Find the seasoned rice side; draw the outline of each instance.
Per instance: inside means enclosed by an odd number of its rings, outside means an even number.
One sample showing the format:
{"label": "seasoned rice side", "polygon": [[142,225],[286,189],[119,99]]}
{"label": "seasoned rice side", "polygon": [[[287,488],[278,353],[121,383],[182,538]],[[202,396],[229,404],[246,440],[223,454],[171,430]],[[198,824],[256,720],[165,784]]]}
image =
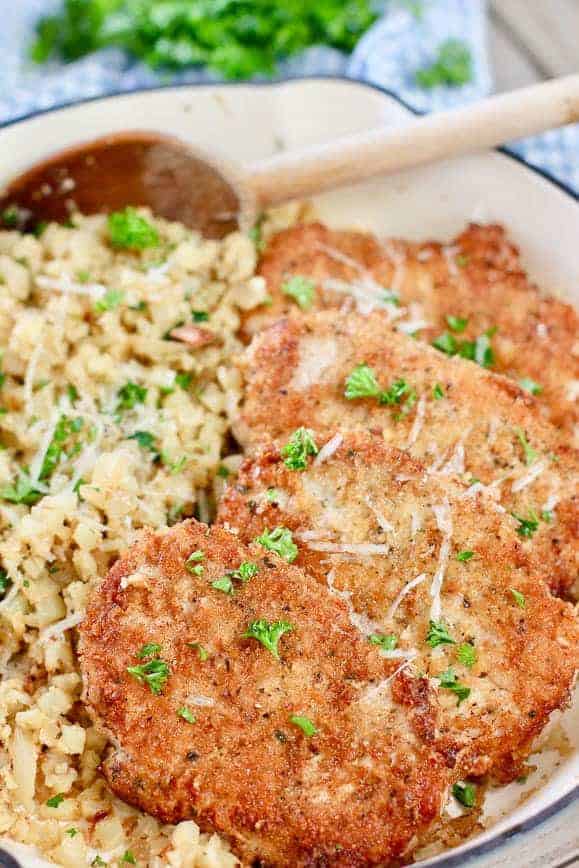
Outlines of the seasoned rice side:
{"label": "seasoned rice side", "polygon": [[[157,220],[142,212],[152,229],[153,242],[140,250],[115,249],[106,217],[75,217],[72,226],[49,225],[39,237],[8,231],[0,232],[0,347],[2,351],[0,401],[0,836],[37,846],[47,859],[64,866],[136,864],[154,866],[230,866],[238,863],[218,836],[202,835],[192,821],[168,828],[113,798],[97,769],[106,746],[80,704],[81,686],[75,654],[75,635],[90,591],[142,527],[164,527],[192,514],[208,520],[216,489],[235,465],[235,456],[227,458],[229,420],[240,398],[238,378],[229,364],[238,347],[239,312],[263,303],[266,293],[263,279],[255,276],[256,250],[251,239],[236,232],[220,242],[202,240],[181,225]],[[198,327],[210,343],[197,349],[169,338],[170,331],[180,325]]]}

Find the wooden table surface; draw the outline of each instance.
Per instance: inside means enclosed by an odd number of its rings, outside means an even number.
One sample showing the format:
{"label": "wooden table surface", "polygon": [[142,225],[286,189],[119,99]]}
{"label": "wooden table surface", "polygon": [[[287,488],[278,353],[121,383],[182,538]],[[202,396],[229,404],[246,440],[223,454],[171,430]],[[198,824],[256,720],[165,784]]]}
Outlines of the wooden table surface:
{"label": "wooden table surface", "polygon": [[500,91],[508,90],[551,77],[579,72],[579,0],[489,0],[490,13],[489,28],[489,45],[495,80],[495,90]]}

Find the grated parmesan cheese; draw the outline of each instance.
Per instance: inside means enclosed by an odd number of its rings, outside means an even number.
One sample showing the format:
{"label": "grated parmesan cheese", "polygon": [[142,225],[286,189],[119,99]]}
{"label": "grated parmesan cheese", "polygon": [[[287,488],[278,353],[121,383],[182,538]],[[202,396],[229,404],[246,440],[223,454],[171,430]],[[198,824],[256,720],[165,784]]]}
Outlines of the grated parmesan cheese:
{"label": "grated parmesan cheese", "polygon": [[51,625],[43,630],[39,635],[39,640],[42,642],[58,637],[68,630],[78,626],[84,617],[84,613],[76,613],[78,614],[71,615]]}
{"label": "grated parmesan cheese", "polygon": [[422,429],[424,422],[426,407],[426,401],[424,397],[421,397],[418,402],[413,425],[408,440],[406,449],[408,449],[416,443]]}
{"label": "grated parmesan cheese", "polygon": [[431,584],[430,591],[432,602],[430,616],[431,620],[436,621],[440,621],[441,607],[441,601],[440,596],[445,572],[449,561],[451,540],[453,529],[451,512],[449,503],[446,501],[442,504],[432,506],[435,517],[437,526],[443,537],[440,548],[437,568]]}
{"label": "grated parmesan cheese", "polygon": [[417,576],[405,584],[389,608],[386,617],[387,620],[391,620],[394,614],[404,598],[417,586],[423,582],[426,578],[426,574],[423,573]]}
{"label": "grated parmesan cheese", "polygon": [[526,474],[518,479],[512,484],[511,489],[513,493],[519,492],[533,483],[538,477],[548,467],[547,462],[545,460],[534,463]]}
{"label": "grated parmesan cheese", "polygon": [[313,462],[314,465],[319,465],[330,459],[340,447],[343,441],[343,436],[338,433],[331,438],[319,451]]}

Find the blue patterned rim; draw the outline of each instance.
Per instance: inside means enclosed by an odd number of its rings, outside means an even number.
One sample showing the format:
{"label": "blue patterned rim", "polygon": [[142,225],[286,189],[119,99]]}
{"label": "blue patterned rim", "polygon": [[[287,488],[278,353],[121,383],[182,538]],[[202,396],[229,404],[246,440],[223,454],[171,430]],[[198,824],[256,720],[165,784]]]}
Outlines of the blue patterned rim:
{"label": "blue patterned rim", "polygon": [[[102,95],[61,103],[48,108],[35,111],[14,119],[0,123],[0,131],[43,115],[60,112],[69,108],[99,101],[104,101],[137,93],[156,92],[166,90],[223,87],[250,86],[258,88],[274,87],[281,84],[300,83],[307,81],[336,81],[355,85],[383,94],[396,102],[415,115],[423,114],[393,92],[380,86],[352,77],[332,75],[318,75],[301,78],[295,77],[262,82],[198,83],[186,83],[166,84],[129,90],[121,90]],[[472,847],[465,853],[447,854],[419,864],[426,866],[431,865],[435,868],[463,868],[474,859],[489,853],[517,835],[533,830],[579,798],[579,783],[575,788],[527,820],[516,824],[490,840]],[[541,168],[528,162],[518,154],[505,147],[494,149],[530,171],[538,175],[567,195],[575,202],[579,202],[579,195],[568,185]],[[0,849],[0,868],[27,868],[9,854]],[[565,860],[552,868],[567,868],[579,862],[577,855]]]}

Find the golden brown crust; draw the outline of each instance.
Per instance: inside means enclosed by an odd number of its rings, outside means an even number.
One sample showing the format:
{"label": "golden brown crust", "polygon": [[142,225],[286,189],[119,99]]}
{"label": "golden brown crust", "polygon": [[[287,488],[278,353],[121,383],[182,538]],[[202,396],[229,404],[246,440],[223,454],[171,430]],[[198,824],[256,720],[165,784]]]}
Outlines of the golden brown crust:
{"label": "golden brown crust", "polygon": [[271,240],[261,260],[260,273],[266,280],[273,303],[269,308],[252,312],[244,325],[248,334],[295,309],[293,301],[280,290],[284,282],[295,274],[311,278],[316,284],[315,307],[343,307],[345,296],[325,287],[326,280],[361,281],[368,276],[379,285],[397,291],[402,306],[411,305],[410,312],[398,320],[423,320],[426,324],[419,331],[420,338],[429,342],[449,329],[446,319],[448,315],[468,318],[468,326],[457,338],[472,340],[490,328],[498,329],[492,341],[496,361],[492,368],[514,379],[530,378],[542,386],[540,402],[553,421],[572,432],[579,416],[574,384],[579,380],[578,315],[573,307],[556,298],[541,294],[522,269],[517,248],[507,239],[503,228],[497,225],[471,225],[448,245],[431,242],[421,244],[392,240],[382,243],[369,234],[331,230],[319,223],[292,227],[280,233]]}
{"label": "golden brown crust", "polygon": [[[323,463],[310,459],[306,471],[288,469],[276,447],[270,446],[254,459],[247,459],[220,506],[218,521],[237,532],[244,541],[254,539],[266,529],[281,525],[290,528],[300,549],[296,563],[351,604],[351,620],[364,633],[396,634],[398,650],[414,655],[412,670],[426,673],[435,685],[437,676],[451,666],[462,684],[470,688],[471,693],[459,706],[453,691],[438,689],[439,708],[435,713],[428,698],[422,718],[422,737],[434,742],[457,777],[490,773],[501,780],[512,778],[553,710],[566,706],[579,660],[579,629],[572,606],[552,597],[539,579],[536,565],[525,553],[509,517],[496,512],[494,503],[482,494],[465,498],[466,487],[454,478],[428,477],[423,466],[368,432],[345,433],[340,441],[317,438],[320,448],[327,442],[340,445]],[[430,619],[444,622],[454,643],[431,648],[426,641]],[[457,650],[462,643],[473,644],[477,662],[470,668],[462,663]],[[423,577],[390,611],[402,589],[419,576]],[[440,597],[433,593],[439,568],[443,575]],[[456,555],[465,551],[474,553],[469,560],[459,560]],[[524,608],[517,603],[513,589],[524,597]],[[414,694],[413,703],[420,706],[420,697]]]}
{"label": "golden brown crust", "polygon": [[[81,631],[80,656],[88,708],[116,745],[103,770],[112,789],[122,799],[170,823],[193,817],[203,830],[214,830],[228,838],[235,852],[249,863],[258,858],[268,865],[325,866],[385,865],[403,855],[416,835],[438,815],[450,778],[440,755],[432,748],[433,727],[425,722],[436,712],[436,695],[426,680],[401,672],[388,682],[398,663],[386,660],[350,626],[346,608],[301,571],[257,546],[246,548],[234,535],[190,521],[165,532],[147,535],[118,561],[92,599]],[[143,643],[160,643],[160,656],[171,668],[163,694],[156,696],[127,673]],[[260,643],[242,636],[251,620],[289,621],[294,629],[281,638],[279,662]],[[259,564],[259,573],[244,585],[236,580],[233,597],[211,587],[211,583],[247,560]],[[319,731],[309,738],[287,720],[291,714],[307,715]],[[196,550],[204,551],[204,574],[194,576],[184,568],[185,559]],[[198,718],[193,725],[176,715],[180,706],[188,707]],[[203,662],[191,642],[199,642],[209,654]]]}
{"label": "golden brown crust", "polygon": [[[571,594],[577,579],[579,559],[578,457],[565,436],[541,417],[536,401],[513,382],[459,358],[452,358],[392,330],[386,317],[378,311],[367,316],[330,310],[283,319],[256,337],[240,362],[245,379],[245,399],[237,428],[238,437],[244,446],[254,448],[265,440],[286,440],[295,428],[302,425],[320,431],[363,429],[381,432],[386,441],[423,461],[430,472],[456,472],[489,486],[503,508],[523,518],[537,516],[537,528],[531,537],[520,537],[525,549],[534,552],[554,592]],[[417,392],[417,400],[407,413],[400,413],[400,406],[383,406],[376,398],[346,399],[344,393],[347,376],[362,362],[373,368],[381,390],[402,379]],[[526,454],[520,437],[524,437],[535,454]],[[441,399],[433,394],[439,384]]]}

